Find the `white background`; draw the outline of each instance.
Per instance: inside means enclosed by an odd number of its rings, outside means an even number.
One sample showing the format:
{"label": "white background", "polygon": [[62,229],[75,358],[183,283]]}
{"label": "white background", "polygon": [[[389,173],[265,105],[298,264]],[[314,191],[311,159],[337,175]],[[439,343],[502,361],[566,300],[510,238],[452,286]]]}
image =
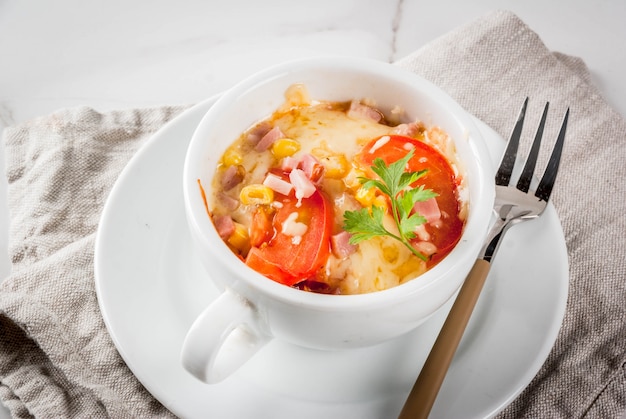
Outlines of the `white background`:
{"label": "white background", "polygon": [[[545,0],[476,0],[472,1],[432,0],[361,1],[321,0],[302,2],[291,0],[180,1],[112,0],[99,2],[74,0],[40,1],[0,0],[0,129],[67,107],[86,105],[102,111],[132,107],[195,103],[225,89],[252,72],[284,60],[316,54],[341,54],[393,61],[406,55],[439,36],[492,10],[505,9],[513,11],[537,32],[550,49],[582,58],[590,68],[594,82],[621,115],[626,115],[626,3],[622,0],[561,0],[549,2]],[[10,274],[10,263],[7,255],[9,218],[6,200],[6,186],[3,144],[0,146],[0,281]],[[8,417],[8,412],[0,410],[0,418]]]}

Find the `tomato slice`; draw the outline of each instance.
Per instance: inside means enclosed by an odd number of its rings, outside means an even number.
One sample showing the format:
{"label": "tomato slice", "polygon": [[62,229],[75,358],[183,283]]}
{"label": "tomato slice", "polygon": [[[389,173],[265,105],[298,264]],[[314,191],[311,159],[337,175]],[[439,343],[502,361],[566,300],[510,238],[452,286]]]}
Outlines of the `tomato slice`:
{"label": "tomato slice", "polygon": [[272,238],[273,232],[272,224],[270,215],[268,214],[268,210],[264,207],[260,206],[253,212],[251,223],[249,230],[250,244],[253,247],[258,247]]}
{"label": "tomato slice", "polygon": [[431,189],[438,194],[436,198],[438,206],[444,216],[441,224],[435,227],[427,223],[426,228],[431,237],[431,241],[438,247],[438,252],[432,256],[429,262],[431,266],[436,263],[449,253],[459,240],[461,235],[464,223],[459,217],[460,207],[457,194],[458,183],[454,171],[446,157],[433,147],[428,144],[413,138],[397,135],[391,135],[388,142],[378,142],[379,138],[374,139],[365,146],[358,157],[359,163],[363,164],[368,171],[375,158],[380,158],[388,165],[404,157],[413,147],[415,155],[408,161],[408,170],[413,171],[428,170],[426,174],[418,180],[416,184],[423,184],[427,189]]}
{"label": "tomato slice", "polygon": [[[253,247],[246,258],[246,264],[258,272],[280,283],[291,286],[311,277],[325,264],[330,252],[330,238],[332,230],[333,214],[332,204],[325,194],[318,190],[309,197],[301,199],[299,206],[298,201],[292,194],[288,196],[278,196],[277,200],[282,204],[276,211],[272,223],[273,230],[271,239],[258,247]],[[286,233],[283,228],[287,220],[295,211],[296,215],[295,222],[307,225],[306,230],[302,235],[297,237]]]}
{"label": "tomato slice", "polygon": [[250,267],[256,271],[273,280],[282,284],[293,285],[294,277],[282,269],[279,263],[273,262],[267,259],[267,254],[261,251],[261,248],[256,247],[252,247],[249,252],[244,262]]}

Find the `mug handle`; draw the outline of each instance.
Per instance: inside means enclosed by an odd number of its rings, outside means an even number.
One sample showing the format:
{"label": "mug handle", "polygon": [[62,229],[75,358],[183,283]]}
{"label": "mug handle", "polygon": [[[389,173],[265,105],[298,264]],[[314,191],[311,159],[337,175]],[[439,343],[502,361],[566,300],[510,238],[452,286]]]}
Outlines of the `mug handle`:
{"label": "mug handle", "polygon": [[193,323],[184,340],[181,355],[182,364],[186,370],[201,381],[211,384],[219,382],[229,376],[247,361],[272,338],[260,330],[258,317],[252,304],[228,288],[217,299],[206,308]]}

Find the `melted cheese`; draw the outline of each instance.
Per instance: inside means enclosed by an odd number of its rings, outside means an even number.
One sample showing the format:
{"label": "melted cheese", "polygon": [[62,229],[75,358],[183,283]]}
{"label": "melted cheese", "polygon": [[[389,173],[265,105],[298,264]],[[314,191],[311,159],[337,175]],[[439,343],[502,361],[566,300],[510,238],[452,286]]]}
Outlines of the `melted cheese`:
{"label": "melted cheese", "polygon": [[[243,182],[229,191],[227,195],[236,196],[243,185],[262,183],[269,168],[291,164],[306,153],[316,156],[323,163],[328,156],[338,156],[350,163],[363,146],[374,138],[381,137],[372,150],[383,146],[394,132],[394,128],[365,118],[352,118],[347,114],[348,104],[342,104],[311,101],[306,92],[300,89],[293,89],[284,106],[275,112],[269,120],[272,126],[278,126],[286,137],[297,140],[300,144],[300,150],[286,161],[278,161],[269,150],[260,153],[253,150],[253,146],[246,142],[247,134],[243,133],[233,146],[243,156],[241,164],[245,169],[246,175]],[[356,252],[343,260],[331,255],[323,271],[328,285],[338,293],[349,294],[365,293],[393,287],[426,272],[426,264],[416,257],[401,243],[389,237],[377,237],[360,243]],[[354,189],[359,183],[357,177],[364,174],[347,167],[348,172],[340,179],[324,178],[319,186],[331,199],[335,206],[335,222],[339,227],[343,222],[343,212],[360,208],[354,197]],[[445,132],[437,128],[415,134],[436,146],[452,163],[456,162],[453,144]],[[241,204],[235,211],[220,207],[218,175],[214,183],[213,207],[216,213],[229,213],[235,221],[247,227],[250,223],[250,209]],[[297,221],[299,215],[294,211],[281,226],[283,232],[292,237],[292,243],[299,244],[308,226]],[[391,229],[395,228],[392,221],[388,223]],[[397,111],[395,117],[400,118]]]}
{"label": "melted cheese", "polygon": [[365,119],[352,119],[341,109],[329,109],[321,104],[313,107],[295,108],[276,118],[274,122],[289,138],[297,138],[301,145],[301,149],[298,154],[310,153],[315,154],[313,150],[326,147],[335,153],[345,155],[347,159],[351,160],[364,144],[373,138],[390,133],[393,128]]}

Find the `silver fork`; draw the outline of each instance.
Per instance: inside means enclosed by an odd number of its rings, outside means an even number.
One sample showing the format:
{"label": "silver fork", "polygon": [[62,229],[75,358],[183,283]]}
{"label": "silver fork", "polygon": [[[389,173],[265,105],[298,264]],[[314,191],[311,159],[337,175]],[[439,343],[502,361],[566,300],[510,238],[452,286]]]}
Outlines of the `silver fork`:
{"label": "silver fork", "polygon": [[549,104],[546,104],[534,140],[516,186],[510,183],[515,165],[528,101],[527,97],[523,105],[495,176],[496,192],[494,208],[497,218],[487,237],[479,256],[461,288],[444,324],[399,416],[399,419],[427,418],[430,412],[468,322],[489,271],[491,262],[496,254],[502,238],[508,229],[518,223],[539,217],[546,208],[553,189],[559,166],[569,114],[569,108],[566,112],[555,144],[544,173],[535,190],[530,190],[545,125]]}

